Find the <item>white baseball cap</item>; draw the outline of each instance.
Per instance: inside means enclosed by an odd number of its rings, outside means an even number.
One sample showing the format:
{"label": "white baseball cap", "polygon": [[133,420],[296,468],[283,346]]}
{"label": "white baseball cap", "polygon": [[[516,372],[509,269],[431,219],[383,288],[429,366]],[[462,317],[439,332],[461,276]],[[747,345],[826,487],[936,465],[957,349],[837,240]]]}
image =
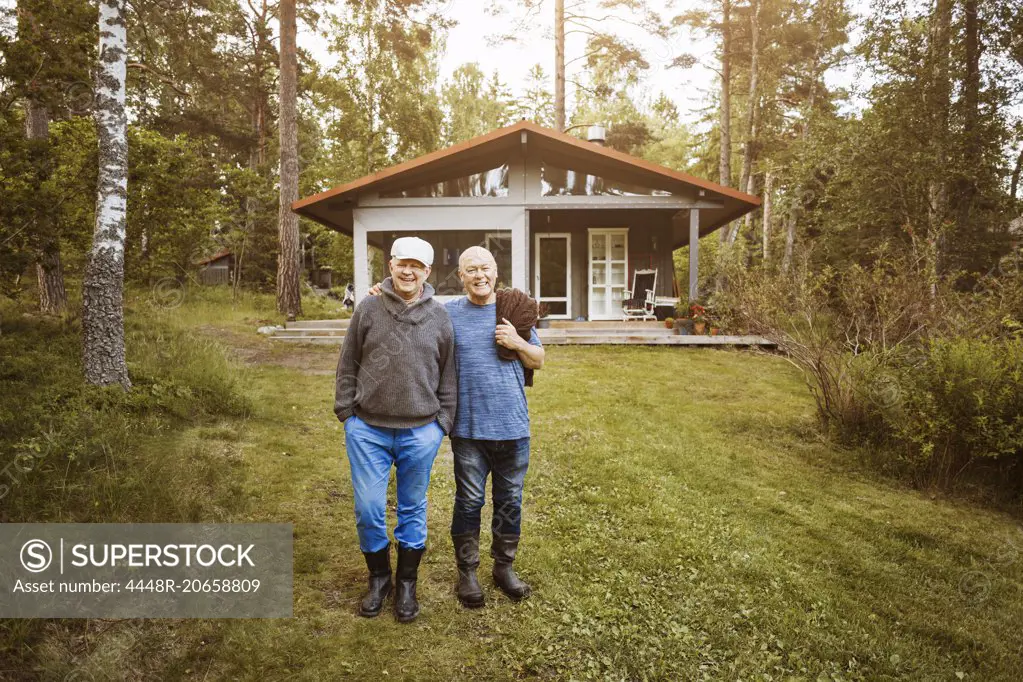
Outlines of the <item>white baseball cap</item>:
{"label": "white baseball cap", "polygon": [[417,237],[403,237],[395,240],[392,245],[391,250],[391,257],[397,259],[413,259],[422,263],[427,266],[432,266],[434,255],[434,250],[431,244],[424,240]]}

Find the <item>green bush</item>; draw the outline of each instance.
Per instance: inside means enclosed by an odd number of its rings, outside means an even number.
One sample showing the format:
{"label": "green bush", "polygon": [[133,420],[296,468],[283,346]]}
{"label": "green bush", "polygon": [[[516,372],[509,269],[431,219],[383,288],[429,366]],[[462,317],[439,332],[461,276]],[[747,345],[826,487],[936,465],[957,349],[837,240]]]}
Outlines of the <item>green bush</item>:
{"label": "green bush", "polygon": [[1020,468],[1023,463],[1023,339],[996,340],[983,338],[938,339],[929,342],[916,361],[897,368],[900,380],[890,401],[879,401],[885,423],[915,475],[929,482],[948,485],[971,468],[994,473],[1004,486],[1017,487],[1021,484]]}
{"label": "green bush", "polygon": [[1020,270],[1006,267],[975,280],[972,289],[961,290],[962,277],[948,276],[932,287],[922,260],[909,254],[895,255],[882,247],[869,267],[853,266],[843,272],[810,270],[806,261],[796,263],[789,273],[737,267],[726,271],[727,287],[713,301],[731,326],[773,339],[788,360],[802,372],[816,401],[822,426],[835,438],[873,453],[873,462],[883,470],[912,478],[919,484],[949,487],[965,479],[983,482],[991,489],[1019,496],[1023,489],[1023,282]]}

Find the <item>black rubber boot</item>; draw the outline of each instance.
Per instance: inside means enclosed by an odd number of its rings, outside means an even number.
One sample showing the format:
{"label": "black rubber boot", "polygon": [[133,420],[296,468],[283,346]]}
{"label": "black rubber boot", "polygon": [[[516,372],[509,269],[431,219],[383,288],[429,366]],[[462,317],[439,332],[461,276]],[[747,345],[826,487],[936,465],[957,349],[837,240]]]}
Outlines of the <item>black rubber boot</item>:
{"label": "black rubber boot", "polygon": [[399,545],[396,573],[396,595],[394,601],[394,609],[397,620],[403,623],[412,622],[419,614],[420,608],[416,596],[416,590],[418,567],[425,549],[416,549],[404,548]]}
{"label": "black rubber boot", "polygon": [[485,596],[478,582],[476,572],[480,563],[479,546],[479,531],[451,536],[454,546],[459,577],[456,592],[459,601],[465,608],[478,608],[485,605]]}
{"label": "black rubber boot", "polygon": [[366,617],[375,617],[380,613],[385,599],[392,590],[392,580],[388,546],[374,553],[363,552],[369,572],[369,588],[367,594],[363,597],[360,608],[360,615]]}
{"label": "black rubber boot", "polygon": [[519,579],[513,568],[513,562],[516,555],[519,539],[519,535],[505,535],[494,533],[492,542],[491,555],[494,559],[493,574],[494,581],[498,588],[514,601],[519,601],[529,597],[531,593],[531,587]]}

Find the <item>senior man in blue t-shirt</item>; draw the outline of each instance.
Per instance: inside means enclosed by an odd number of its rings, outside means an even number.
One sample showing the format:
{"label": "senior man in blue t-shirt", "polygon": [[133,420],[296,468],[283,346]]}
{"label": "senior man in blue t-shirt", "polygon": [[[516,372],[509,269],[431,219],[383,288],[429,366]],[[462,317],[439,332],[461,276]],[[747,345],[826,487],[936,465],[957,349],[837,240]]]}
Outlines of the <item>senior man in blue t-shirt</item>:
{"label": "senior man in blue t-shirt", "polygon": [[[489,250],[473,246],[460,255],[458,271],[467,296],[446,303],[454,330],[458,399],[455,422],[450,434],[456,481],[456,490],[451,530],[459,576],[456,592],[459,600],[466,607],[482,607],[486,599],[475,574],[480,562],[479,537],[487,476],[492,476],[492,550],[494,584],[515,601],[528,597],[531,588],[518,577],[513,568],[521,531],[521,509],[523,482],[529,465],[530,427],[525,389],[524,368],[541,369],[546,354],[533,327],[527,342],[507,320],[496,321],[498,264]],[[519,361],[505,361],[498,356],[498,345],[517,353]]]}

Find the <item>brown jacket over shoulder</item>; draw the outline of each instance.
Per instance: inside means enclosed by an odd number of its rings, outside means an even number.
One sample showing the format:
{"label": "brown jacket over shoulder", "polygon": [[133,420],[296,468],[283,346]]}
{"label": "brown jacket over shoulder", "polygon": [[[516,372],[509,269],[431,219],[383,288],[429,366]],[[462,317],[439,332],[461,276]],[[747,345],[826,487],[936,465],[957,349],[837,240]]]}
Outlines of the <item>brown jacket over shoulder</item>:
{"label": "brown jacket over shoulder", "polygon": [[[520,337],[528,342],[531,336],[531,329],[536,325],[538,318],[538,302],[523,291],[513,288],[505,288],[496,290],[496,324],[501,324],[503,319],[507,319],[515,328]],[[498,350],[499,356],[504,360],[519,360],[518,354],[512,350],[499,345]],[[534,369],[524,368],[525,386],[532,386]]]}

